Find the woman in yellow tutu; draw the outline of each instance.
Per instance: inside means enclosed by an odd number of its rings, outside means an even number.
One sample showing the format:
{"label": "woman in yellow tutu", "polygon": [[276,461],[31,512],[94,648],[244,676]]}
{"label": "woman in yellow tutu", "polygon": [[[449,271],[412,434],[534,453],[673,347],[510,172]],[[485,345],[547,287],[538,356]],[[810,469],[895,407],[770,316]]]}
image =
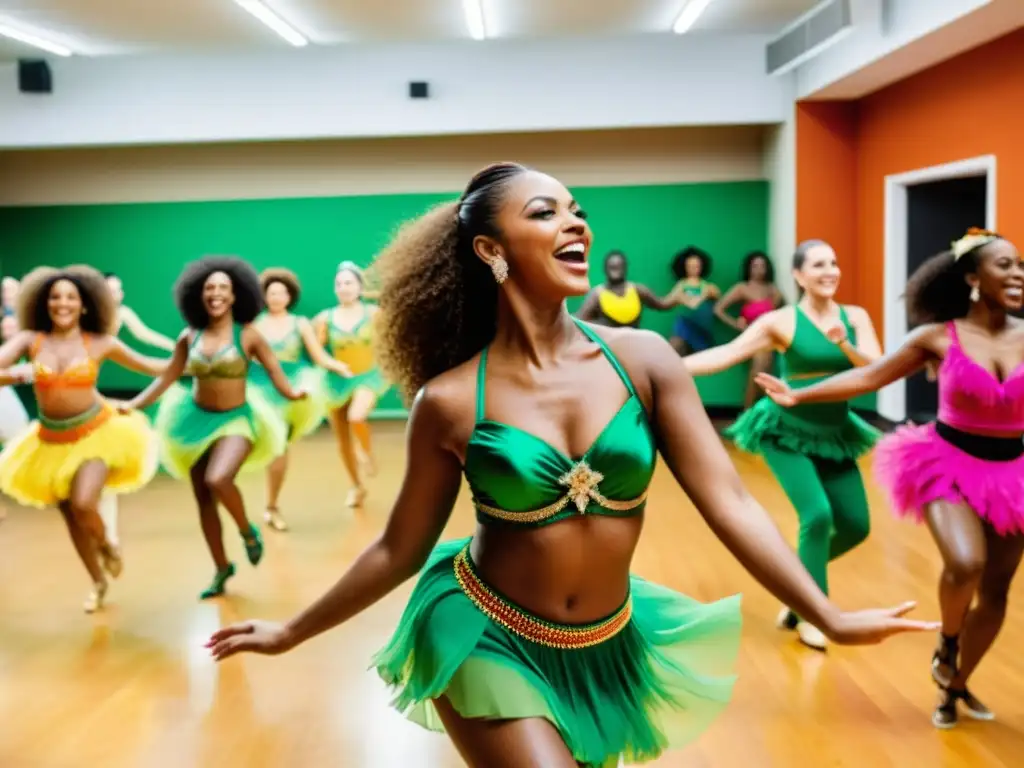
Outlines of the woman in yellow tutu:
{"label": "woman in yellow tutu", "polygon": [[314,325],[321,343],[328,347],[333,357],[347,366],[351,376],[343,377],[332,373],[327,376],[327,399],[328,417],[336,437],[342,460],[353,484],[346,501],[348,507],[360,507],[365,499],[366,491],[361,479],[353,435],[356,439],[366,474],[372,476],[376,470],[368,418],[378,400],[390,387],[377,365],[373,348],[373,324],[377,307],[364,301],[364,277],[361,269],[351,261],[344,261],[339,264],[335,277],[335,289],[338,305],[317,315]]}
{"label": "woman in yellow tutu", "polygon": [[[287,424],[289,445],[312,432],[323,422],[326,411],[326,397],[323,374],[325,369],[341,377],[352,376],[346,365],[327,355],[317,338],[308,319],[292,312],[302,294],[298,277],[291,271],[280,267],[264,270],[260,278],[266,309],[253,323],[267,341],[292,386],[310,393],[308,397],[300,401],[289,400],[277,390],[266,368],[258,364],[250,370],[250,381],[273,404]],[[287,450],[272,461],[267,470],[267,502],[265,519],[270,528],[284,532],[288,527],[279,510],[278,501],[286,476],[289,455]]]}
{"label": "woman in yellow tutu", "polygon": [[[200,595],[201,600],[223,595],[226,583],[237,571],[226,555],[217,503],[225,507],[237,526],[251,565],[258,565],[264,549],[259,529],[249,521],[241,494],[235,482],[239,471],[262,470],[286,450],[287,428],[282,418],[256,387],[246,387],[251,357],[264,366],[278,391],[291,401],[303,398],[305,393],[293,389],[265,338],[251,325],[263,307],[259,277],[248,263],[233,257],[205,257],[186,266],[173,289],[179,310],[188,327],[179,336],[170,363],[162,375],[134,399],[121,405],[122,410],[143,409],[165,394],[154,422],[160,439],[161,460],[171,476],[190,479],[199,510],[204,537],[217,569],[212,583]],[[184,374],[193,376],[192,392],[175,383]]]}
{"label": "woman in yellow tutu", "polygon": [[63,269],[39,268],[28,275],[23,282],[18,304],[19,331],[0,348],[0,368],[7,369],[26,356],[33,362],[30,372],[4,370],[3,383],[32,379],[40,417],[0,452],[0,490],[23,505],[39,507],[58,506],[65,520],[73,543],[94,584],[84,608],[91,613],[102,607],[108,588],[107,575],[117,578],[123,567],[120,551],[108,537],[98,511],[101,493],[127,493],[140,489],[155,475],[158,464],[155,436],[143,414],[120,415],[97,392],[96,383],[100,365],[107,358],[133,371],[155,376],[163,372],[168,362],[145,357],[129,349],[112,335],[116,320],[114,301],[100,273],[88,267],[76,266]]}

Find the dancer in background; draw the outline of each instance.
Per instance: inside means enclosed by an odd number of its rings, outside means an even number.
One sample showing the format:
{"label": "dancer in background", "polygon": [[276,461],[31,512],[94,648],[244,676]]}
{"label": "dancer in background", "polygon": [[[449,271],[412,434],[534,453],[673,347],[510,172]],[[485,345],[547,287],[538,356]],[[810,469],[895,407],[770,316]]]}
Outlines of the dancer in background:
{"label": "dancer in background", "polygon": [[[549,176],[506,163],[488,168],[474,178],[458,203],[443,204],[403,229],[377,262],[381,279],[381,358],[411,404],[406,475],[385,531],[323,598],[286,625],[248,621],[216,632],[208,643],[219,660],[241,651],[280,653],[351,618],[418,572],[422,573],[393,639],[374,661],[381,676],[397,688],[396,706],[421,726],[447,731],[468,765],[561,768],[646,761],[690,741],[708,727],[730,698],[741,621],[737,596],[707,605],[629,574],[658,449],[697,507],[741,563],[773,592],[828,629],[839,642],[864,643],[936,625],[900,618],[910,607],[843,614],[820,592],[759,505],[747,494],[705,414],[692,380],[664,340],[649,332],[591,327],[568,314],[564,299],[589,291],[586,257],[592,234],[568,189]],[[438,544],[466,475],[479,515],[476,537]]]}
{"label": "dancer in background", "polygon": [[[293,389],[307,392],[309,396],[300,400],[289,399],[279,391],[267,369],[259,364],[250,369],[250,381],[275,407],[287,425],[289,445],[312,432],[323,422],[326,411],[326,397],[323,373],[325,369],[343,377],[352,375],[346,366],[327,355],[307,319],[292,313],[301,296],[301,286],[295,274],[286,268],[265,269],[260,278],[266,309],[253,324],[267,341]],[[267,469],[267,500],[265,520],[274,530],[285,531],[288,527],[279,509],[278,502],[287,471],[289,451],[283,453],[273,460]]]}
{"label": "dancer in background", "polygon": [[[828,594],[828,563],[863,543],[869,532],[870,522],[867,498],[857,459],[872,449],[879,433],[851,411],[847,402],[784,409],[770,399],[762,398],[725,432],[742,450],[761,454],[795,508],[799,519],[798,554],[824,594]],[[832,374],[869,363],[880,356],[880,347],[868,314],[861,308],[841,306],[834,298],[841,275],[834,250],[821,240],[800,243],[793,257],[793,274],[803,295],[796,306],[777,309],[761,316],[731,342],[685,358],[686,368],[696,376],[713,374],[751,359],[756,354],[774,349],[782,350],[783,377],[794,388],[803,388]],[[801,616],[789,606],[780,611],[779,628],[795,629],[804,645],[824,651],[827,637],[810,617]]]}
{"label": "dancer in background", "polygon": [[[19,332],[0,348],[0,368],[7,368],[25,356],[31,359],[39,419],[0,452],[0,490],[22,504],[37,507],[58,506],[65,520],[73,543],[94,585],[86,602],[85,611],[92,612],[102,607],[108,588],[106,574],[116,578],[123,568],[119,548],[109,540],[98,511],[101,493],[127,493],[140,489],[154,476],[158,466],[155,436],[143,414],[119,415],[95,389],[100,365],[106,358],[140,374],[159,375],[167,363],[137,354],[114,337],[115,305],[100,273],[86,266],[59,269],[40,268],[27,275],[21,288],[18,311]],[[4,383],[26,379],[9,371],[0,380]]]}
{"label": "dancer in background", "polygon": [[[162,464],[176,478],[189,477],[199,511],[204,537],[217,570],[211,583],[199,596],[203,600],[224,594],[226,582],[237,572],[225,553],[218,503],[224,506],[236,524],[250,563],[257,566],[265,550],[259,529],[249,521],[236,478],[241,470],[262,470],[284,452],[288,438],[285,422],[255,386],[247,386],[250,358],[258,359],[281,394],[294,401],[305,397],[305,392],[293,390],[265,338],[251,325],[262,308],[262,293],[258,276],[250,265],[238,258],[210,256],[188,264],[174,285],[175,301],[188,328],[179,336],[169,367],[145,390],[121,407],[126,410],[147,408],[165,393],[155,421],[160,438]],[[186,373],[193,377],[192,393],[175,382]]]}
{"label": "dancer in background", "polygon": [[[759,317],[784,304],[782,294],[774,283],[774,268],[767,255],[756,250],[745,257],[742,267],[742,281],[732,286],[718,301],[714,307],[715,315],[724,323],[742,332]],[[755,381],[757,374],[771,371],[775,351],[770,349],[755,354],[751,359],[750,369],[744,403],[744,409],[750,408],[762,392]],[[741,304],[739,318],[733,318],[728,312],[734,304]]]}
{"label": "dancer in background", "polygon": [[711,259],[703,250],[690,246],[678,253],[672,263],[672,270],[677,279],[677,283],[664,300],[668,305],[681,307],[669,341],[675,351],[682,356],[707,349],[713,345],[714,301],[720,297],[720,288],[705,279],[711,270]]}
{"label": "dancer in background", "polygon": [[123,303],[124,295],[122,280],[115,272],[106,272],[104,277],[117,305],[117,332],[124,326],[135,339],[149,345],[172,353],[175,348],[175,341],[154,330],[144,323],[135,311]]}
{"label": "dancer in background", "polygon": [[[0,386],[0,448],[24,431],[29,426],[29,417],[22,401],[13,385]],[[16,315],[20,284],[18,280],[6,275],[0,282],[0,300],[2,300],[2,317],[0,317],[0,341],[5,342],[13,338],[18,333],[18,325]],[[15,368],[13,375],[20,381],[27,382],[31,380],[31,365],[21,368]],[[6,519],[7,511],[0,505],[0,523]]]}
{"label": "dancer in background", "polygon": [[938,588],[943,628],[932,662],[932,675],[942,692],[932,720],[937,728],[951,728],[958,723],[958,702],[972,719],[991,720],[995,716],[968,689],[969,679],[999,633],[1005,617],[1011,584],[1024,552],[1024,322],[1009,315],[1021,310],[1024,291],[1024,265],[1015,246],[991,231],[972,230],[949,250],[925,262],[910,278],[905,291],[911,323],[919,326],[897,351],[865,367],[826,380],[807,389],[791,389],[786,383],[763,374],[759,379],[773,399],[785,407],[803,408],[869,393],[911,375],[930,362],[939,361],[939,416],[933,424],[901,428],[882,439],[875,452],[875,472],[890,494],[897,514],[926,522],[945,564]]}
{"label": "dancer in background", "polygon": [[[374,476],[376,468],[368,419],[378,400],[391,387],[377,367],[374,350],[374,317],[378,308],[363,301],[363,271],[351,261],[342,261],[336,271],[334,285],[338,304],[335,308],[319,313],[313,321],[319,339],[330,351],[334,359],[346,366],[351,375],[345,377],[330,371],[327,376],[328,417],[337,440],[341,458],[352,484],[345,504],[351,508],[363,506],[367,490],[361,479],[360,462],[366,475]],[[362,454],[357,455],[353,434]]]}
{"label": "dancer in background", "polygon": [[605,282],[592,290],[586,297],[575,315],[581,319],[597,324],[609,327],[639,327],[644,307],[660,310],[667,310],[677,305],[675,302],[670,303],[657,297],[647,286],[627,281],[627,259],[621,251],[612,251],[605,257],[604,264]]}

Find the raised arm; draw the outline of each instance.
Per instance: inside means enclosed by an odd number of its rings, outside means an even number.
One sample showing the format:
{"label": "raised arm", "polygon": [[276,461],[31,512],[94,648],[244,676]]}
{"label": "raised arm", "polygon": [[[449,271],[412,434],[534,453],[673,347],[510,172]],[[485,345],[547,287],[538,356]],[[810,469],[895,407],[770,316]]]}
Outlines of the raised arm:
{"label": "raised arm", "polygon": [[151,405],[176,381],[183,375],[187,361],[191,334],[189,329],[185,329],[178,338],[172,355],[163,371],[150,385],[131,400],[124,404],[124,409],[143,409]]}
{"label": "raised arm", "polygon": [[743,283],[737,283],[728,289],[724,295],[717,301],[714,307],[714,313],[719,320],[737,330],[742,331],[746,328],[746,323],[739,320],[728,313],[728,310],[734,305],[741,302],[745,298],[746,292],[746,285]]}
{"label": "raised arm", "polygon": [[437,398],[424,389],[411,407],[407,435],[407,459],[405,475],[384,531],[356,560],[338,582],[311,606],[283,625],[260,622],[244,622],[215,632],[208,645],[218,660],[243,651],[271,654],[281,653],[346,621],[381,599],[420,570],[440,536],[449,518],[461,485],[461,466],[457,457],[444,443],[450,431],[450,422]]}
{"label": "raised arm", "polygon": [[137,314],[130,307],[123,305],[119,308],[120,317],[124,325],[135,338],[147,345],[173,352],[175,348],[175,341],[152,329],[142,321]]}
{"label": "raised arm", "polygon": [[748,360],[757,353],[775,348],[778,344],[776,325],[779,316],[774,312],[763,315],[730,342],[688,356],[682,359],[686,369],[693,376],[711,375]]}
{"label": "raised arm", "polygon": [[929,325],[916,329],[894,353],[878,358],[872,363],[843,372],[805,388],[791,389],[785,382],[766,374],[759,374],[755,379],[776,402],[787,407],[801,403],[845,401],[867,393],[876,391],[896,381],[911,375],[936,357],[934,352],[936,334],[942,332],[941,326]]}
{"label": "raised arm", "polygon": [[0,385],[4,386],[14,384],[21,383],[30,379],[30,373],[22,369],[12,369],[20,360],[28,354],[36,334],[30,331],[18,331],[0,346]]}
{"label": "raised arm", "polygon": [[764,510],[747,491],[705,413],[694,384],[681,359],[673,355],[668,344],[658,337],[645,334],[643,355],[648,369],[654,398],[654,426],[659,438],[659,449],[668,467],[712,530],[746,570],[777,598],[837,642],[849,644],[873,643],[900,631],[934,631],[939,624],[911,621],[900,617],[914,606],[908,602],[897,608],[846,613],[836,608],[820,590]]}
{"label": "raised arm", "polygon": [[263,335],[253,325],[246,325],[242,333],[242,344],[248,354],[259,362],[265,368],[272,383],[281,395],[291,400],[300,400],[308,393],[294,390],[290,383],[273,351]]}
{"label": "raised arm", "polygon": [[127,369],[141,374],[156,377],[161,376],[172,359],[159,359],[143,355],[135,351],[113,336],[107,336],[106,341],[106,358]]}
{"label": "raised arm", "polygon": [[319,343],[316,332],[308,319],[304,318],[298,318],[298,327],[300,335],[307,352],[314,363],[321,367],[334,372],[344,377],[351,377],[352,373],[346,365],[326,354],[323,345]]}

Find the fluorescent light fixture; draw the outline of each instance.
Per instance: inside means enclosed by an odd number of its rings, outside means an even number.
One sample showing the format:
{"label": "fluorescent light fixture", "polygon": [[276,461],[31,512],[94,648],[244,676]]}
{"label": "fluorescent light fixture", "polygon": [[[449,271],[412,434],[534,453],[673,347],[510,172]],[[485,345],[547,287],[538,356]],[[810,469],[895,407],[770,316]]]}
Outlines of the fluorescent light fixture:
{"label": "fluorescent light fixture", "polygon": [[296,47],[302,47],[307,45],[309,41],[305,37],[268,7],[259,0],[233,0],[236,4],[256,18],[290,44]]}
{"label": "fluorescent light fixture", "polygon": [[711,0],[689,0],[680,13],[673,26],[673,32],[676,34],[686,34],[710,4]]}
{"label": "fluorescent light fixture", "polygon": [[475,40],[481,40],[485,39],[487,35],[483,7],[483,0],[462,0],[464,13],[467,26],[471,36]]}
{"label": "fluorescent light fixture", "polygon": [[0,36],[15,40],[36,48],[49,52],[58,56],[67,57],[71,56],[73,52],[68,48],[62,45],[49,41],[31,33],[13,28],[5,24],[0,23]]}

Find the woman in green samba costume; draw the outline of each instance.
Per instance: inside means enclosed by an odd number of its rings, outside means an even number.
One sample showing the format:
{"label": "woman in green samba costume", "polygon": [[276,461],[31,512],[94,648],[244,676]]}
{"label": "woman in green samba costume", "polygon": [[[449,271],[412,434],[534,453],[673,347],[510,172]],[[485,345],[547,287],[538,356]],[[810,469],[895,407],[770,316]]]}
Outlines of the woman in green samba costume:
{"label": "woman in green samba costume", "polygon": [[[166,391],[155,420],[163,464],[173,477],[189,477],[198,506],[203,532],[217,570],[211,585],[199,595],[202,600],[224,594],[226,581],[235,574],[235,566],[226,557],[217,502],[225,507],[238,527],[250,564],[259,564],[264,549],[259,530],[248,520],[242,496],[234,481],[240,470],[260,470],[285,451],[287,438],[286,423],[256,388],[246,386],[250,357],[261,362],[280,393],[290,400],[303,399],[307,393],[293,389],[265,338],[251,325],[263,305],[258,275],[245,261],[228,257],[205,257],[186,266],[175,286],[175,299],[188,328],[179,335],[171,361],[164,373],[135,398],[119,407],[123,410],[142,409],[154,403]],[[192,392],[175,383],[185,373],[193,377]]]}
{"label": "woman in green samba costume", "polygon": [[[269,371],[260,364],[250,368],[250,381],[275,407],[286,423],[290,444],[313,432],[323,420],[326,412],[326,399],[323,372],[325,368],[341,378],[352,375],[346,366],[328,356],[318,341],[309,320],[291,312],[300,298],[301,288],[296,275],[288,269],[267,269],[259,276],[266,309],[254,322],[256,329],[264,336],[293,388],[307,392],[309,396],[300,400],[289,399],[277,389]],[[288,466],[288,453],[287,449],[267,467],[267,500],[265,519],[270,527],[284,532],[288,527],[279,510],[278,503]]]}
{"label": "woman in green samba costume", "polygon": [[345,504],[350,507],[360,507],[365,499],[366,491],[361,479],[355,446],[351,438],[355,436],[367,475],[373,475],[376,470],[368,418],[378,400],[390,387],[377,365],[373,344],[376,307],[363,301],[364,276],[361,269],[351,261],[342,261],[336,270],[334,286],[338,304],[335,308],[321,312],[313,321],[320,340],[330,351],[334,359],[345,365],[351,374],[346,378],[331,371],[327,378],[328,417],[337,440],[342,460],[353,484]]}
{"label": "woman in green samba costume", "polygon": [[[743,450],[761,454],[797,511],[799,522],[798,554],[824,594],[828,594],[827,564],[866,540],[871,522],[863,481],[856,460],[871,450],[879,433],[852,412],[846,402],[808,405],[786,410],[764,397],[742,415],[725,433]],[[714,373],[744,362],[760,352],[775,349],[782,350],[783,378],[793,387],[807,386],[849,368],[868,364],[882,354],[870,317],[861,307],[843,306],[833,299],[841,276],[834,250],[824,241],[812,240],[799,244],[791,268],[803,295],[796,306],[777,309],[761,316],[732,342],[685,358],[686,369],[695,376]],[[822,651],[827,647],[825,635],[811,618],[784,606],[777,623],[781,629],[796,629],[803,644]]]}
{"label": "woman in green samba costume", "polygon": [[[468,764],[479,767],[613,765],[621,758],[642,762],[696,738],[730,698],[740,627],[738,596],[707,605],[629,574],[658,450],[719,537],[763,584],[844,643],[872,643],[898,632],[924,630],[938,625],[901,618],[911,607],[843,613],[828,601],[742,484],[708,420],[685,367],[662,338],[643,330],[598,328],[572,318],[564,300],[588,292],[587,255],[592,237],[583,212],[555,178],[504,163],[479,172],[458,202],[445,204],[405,227],[376,263],[381,279],[380,355],[386,369],[411,398],[406,475],[385,530],[324,597],[286,625],[249,621],[216,632],[208,643],[218,660],[242,651],[278,654],[353,617],[423,569],[398,629],[374,662],[380,675],[397,689],[396,705],[417,723],[448,733]],[[475,537],[438,544],[466,474],[479,517]]]}

